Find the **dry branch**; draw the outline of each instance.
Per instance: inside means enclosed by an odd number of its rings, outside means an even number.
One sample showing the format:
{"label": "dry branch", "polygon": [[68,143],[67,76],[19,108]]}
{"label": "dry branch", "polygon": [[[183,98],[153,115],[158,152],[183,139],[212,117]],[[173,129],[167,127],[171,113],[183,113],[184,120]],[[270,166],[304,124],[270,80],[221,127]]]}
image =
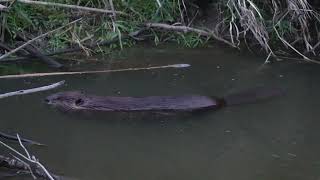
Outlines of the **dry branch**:
{"label": "dry branch", "polygon": [[24,50],[25,50],[31,54],[32,54],[36,57],[43,61],[45,63],[50,67],[57,68],[62,68],[63,66],[63,65],[59,63],[50,57],[46,56],[37,48],[30,45],[29,46],[25,46]]}
{"label": "dry branch", "polygon": [[[19,174],[17,171],[16,175],[23,174],[30,174],[30,166],[23,162],[14,158],[9,157],[1,155],[0,156],[0,167],[2,167],[13,170],[19,171]],[[40,171],[38,170],[32,173],[36,174],[39,177],[46,177],[46,175]]]}
{"label": "dry branch", "polygon": [[28,41],[22,45],[1,56],[0,57],[0,61],[5,58],[11,55],[24,48],[28,45],[37,40],[44,37],[57,31],[64,28],[65,27],[75,23],[81,20],[81,18],[80,18],[65,25],[50,31],[40,35]]}
{"label": "dry branch", "polygon": [[[0,79],[18,78],[33,77],[53,76],[64,75],[72,75],[91,74],[105,73],[118,72],[130,71],[149,70],[155,69],[174,68],[185,68],[191,66],[188,64],[171,64],[173,65],[157,66],[146,67],[136,68],[129,68],[123,69],[107,70],[89,71],[70,72],[63,72],[45,73],[40,73],[26,74],[14,75],[10,75],[0,76]],[[1,95],[0,97],[1,99]]]}
{"label": "dry branch", "polygon": [[[116,14],[126,15],[126,13],[119,11],[115,11],[102,9],[96,8],[87,7],[74,5],[65,4],[50,2],[37,1],[27,0],[17,0],[17,2],[26,4],[41,5],[48,6],[52,6],[64,8],[79,10],[95,12],[102,13],[111,14],[115,13]],[[11,2],[11,0],[0,0],[0,4],[2,2]]]}
{"label": "dry branch", "polygon": [[[64,54],[71,53],[82,50],[82,48],[78,46],[76,47],[75,47],[59,49],[53,52],[45,53],[41,54],[44,56],[52,56]],[[84,44],[83,46],[84,46],[90,49],[99,46],[105,46],[116,43],[119,41],[117,38],[115,38],[111,40],[107,40],[93,44],[93,43]],[[26,60],[35,57],[35,55],[33,54],[29,54],[26,56],[20,57],[22,56],[16,57],[11,57],[0,60],[0,62],[6,62],[15,61]],[[126,38],[128,38],[128,36],[126,36],[121,39],[123,40]]]}
{"label": "dry branch", "polygon": [[12,96],[28,94],[37,92],[50,90],[58,87],[64,84],[65,82],[66,81],[61,81],[50,85],[34,88],[31,89],[21,90],[16,91],[3,94],[0,94],[0,99]]}
{"label": "dry branch", "polygon": [[[59,179],[60,179],[60,177],[55,175],[52,175],[34,156],[30,156],[30,154],[22,143],[20,139],[19,135],[17,135],[17,139],[19,140],[20,145],[24,151],[25,151],[26,155],[23,154],[1,141],[0,140],[0,144],[7,148],[19,156],[20,157],[12,156],[15,158],[9,158],[4,156],[0,156],[0,162],[3,167],[6,167],[12,169],[23,170],[26,172],[30,171],[28,172],[32,175],[35,175],[39,177],[41,177],[52,180]],[[23,160],[19,159],[22,158]]]}
{"label": "dry branch", "polygon": [[8,8],[5,6],[0,4],[0,12],[3,11],[7,11]]}
{"label": "dry branch", "polygon": [[236,46],[228,41],[220,37],[216,34],[214,32],[210,32],[200,29],[190,27],[186,26],[177,26],[160,23],[147,23],[144,25],[148,28],[159,28],[168,30],[173,31],[183,32],[185,33],[192,32],[197,33],[202,36],[205,36],[212,37],[217,40],[229,45],[230,46],[236,48]]}
{"label": "dry branch", "polygon": [[265,21],[258,7],[252,1],[248,0],[228,0],[227,4],[226,4],[228,8],[231,15],[229,26],[229,32],[231,40],[234,44],[236,39],[238,46],[240,42],[239,38],[242,33],[245,36],[251,33],[258,42],[265,50],[267,52],[272,52],[268,42],[269,42],[269,35],[266,27],[264,21]]}
{"label": "dry branch", "polygon": [[[0,138],[1,138],[13,141],[18,141],[18,138],[15,136],[11,135],[1,132],[0,133]],[[38,142],[32,140],[21,138],[20,138],[22,142],[27,143],[33,145],[43,146],[45,144],[42,144]]]}
{"label": "dry branch", "polygon": [[[88,43],[82,45],[90,49],[101,46],[105,46],[113,44],[119,42],[119,39],[116,37],[110,40],[105,40],[100,42],[94,43]],[[59,49],[53,52],[45,53],[42,54],[45,56],[51,56],[63,54],[70,53],[82,50],[82,48],[78,46],[79,47],[74,47]],[[122,35],[120,40],[123,41],[129,38],[132,38],[136,40],[140,40],[137,36],[142,33],[147,29],[143,28],[142,29],[132,32],[127,35]],[[0,60],[0,62],[8,62],[13,61],[26,60],[36,56],[32,54],[29,54],[29,55],[21,57],[22,56],[16,57],[7,58]],[[0,42],[0,46],[1,48],[1,44]]]}

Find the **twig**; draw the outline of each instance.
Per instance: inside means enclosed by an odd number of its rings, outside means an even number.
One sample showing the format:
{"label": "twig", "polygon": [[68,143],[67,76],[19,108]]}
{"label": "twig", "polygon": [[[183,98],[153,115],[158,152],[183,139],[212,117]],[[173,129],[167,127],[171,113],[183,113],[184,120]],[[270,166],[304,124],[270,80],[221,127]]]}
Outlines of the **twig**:
{"label": "twig", "polygon": [[161,4],[160,0],[156,0],[157,4],[158,4],[159,8],[162,8],[162,4]]}
{"label": "twig", "polygon": [[311,63],[320,64],[320,61],[318,60],[308,59],[308,60],[301,58],[290,57],[277,55],[275,56],[278,58],[292,60],[303,61]]}
{"label": "twig", "polygon": [[[59,49],[53,52],[45,53],[42,54],[45,56],[51,56],[63,54],[70,53],[82,50],[82,48],[78,46],[79,47],[67,48],[63,49]],[[84,44],[82,45],[90,49],[101,46],[105,46],[113,44],[118,42],[119,40],[117,37],[110,40],[107,40],[96,43],[92,43]],[[137,39],[136,37],[147,29],[144,29],[144,28],[137,31],[132,32],[127,35],[125,35],[121,36],[121,41],[123,41],[131,37],[132,38],[136,40]],[[17,57],[7,58],[0,60],[0,62],[6,62],[24,60],[29,59],[36,56],[32,55],[31,53],[30,55],[22,57]]]}
{"label": "twig", "polygon": [[54,180],[54,179],[46,168],[37,160],[36,159],[33,155],[31,158],[30,154],[26,148],[21,141],[19,136],[17,133],[17,137],[19,141],[20,145],[24,150],[28,157],[27,159],[25,156],[21,156],[30,162],[35,163],[37,165],[43,170],[50,180]]}
{"label": "twig", "polygon": [[[13,141],[18,141],[17,137],[15,136],[10,135],[2,132],[0,132],[0,138],[2,138]],[[38,142],[31,140],[23,138],[21,138],[21,141],[25,143],[29,143],[29,144],[42,146],[45,145]]]}
{"label": "twig", "polygon": [[24,48],[26,46],[39,39],[44,37],[61,29],[65,27],[75,23],[81,20],[81,18],[80,18],[65,25],[50,31],[40,35],[28,41],[24,44],[3,55],[1,57],[0,55],[0,60],[5,58]]}
{"label": "twig", "polygon": [[33,179],[37,179],[36,174],[35,176],[32,170],[30,165],[16,156],[14,155],[12,155],[15,159],[22,163],[23,163],[24,166],[28,169],[30,173],[33,178]]}
{"label": "twig", "polygon": [[[17,0],[17,2],[27,4],[43,5],[46,6],[53,6],[57,7],[73,9],[80,10],[95,12],[101,13],[112,14],[114,13],[123,15],[127,15],[126,13],[119,11],[115,11],[102,9],[96,8],[87,7],[74,5],[65,4],[50,2],[37,1],[27,0]],[[9,2],[12,0],[0,0],[0,2]]]}
{"label": "twig", "polygon": [[[25,46],[24,50],[28,52],[30,54],[36,57],[41,60],[45,63],[49,65],[49,67],[58,68],[62,68],[63,66],[63,65],[59,63],[50,57],[43,55],[43,54],[40,49],[39,49],[31,44],[27,46]],[[17,34],[16,32],[16,36],[24,42],[18,41],[17,41],[16,45],[23,45],[23,43],[28,41],[28,40],[25,36],[18,32]],[[67,32],[69,28],[67,28],[66,30]]]}
{"label": "twig", "polygon": [[109,0],[109,4],[111,8],[113,18],[117,17],[116,16],[116,13],[114,12],[116,12],[114,7],[113,0]]}
{"label": "twig", "polygon": [[49,85],[40,87],[29,89],[16,91],[3,94],[0,94],[0,99],[12,96],[19,95],[27,94],[43,91],[50,90],[58,87],[64,84],[65,82],[66,81],[62,81]]}
{"label": "twig", "polygon": [[[20,171],[15,174],[15,175],[19,175],[22,170],[25,174],[29,174],[31,173],[30,168],[31,168],[30,165],[25,162],[19,158],[15,157],[17,156],[12,155],[14,158],[4,156],[0,155],[0,163],[1,167],[5,167],[9,169],[13,169],[18,170]],[[10,175],[11,178],[14,175]]]}
{"label": "twig", "polygon": [[318,63],[319,65],[320,62],[319,62],[312,60],[306,56],[301,53],[300,51],[295,48],[282,37],[281,36],[275,26],[273,28],[276,33],[276,34],[278,37],[282,42],[283,43],[289,47],[299,55],[303,57],[303,60],[315,63]]}
{"label": "twig", "polygon": [[[10,174],[9,177],[15,176],[18,175],[27,175],[31,174],[34,178],[35,175],[37,177],[48,178],[46,174],[38,167],[35,167],[34,172],[32,172],[30,164],[29,164],[16,156],[11,154],[13,157],[13,158],[1,155],[0,156],[0,167],[4,167],[12,170],[16,170],[17,172],[14,174]],[[51,173],[51,176],[56,180],[61,179],[65,179],[62,177]],[[2,176],[0,178],[1,179],[4,177]],[[7,175],[6,177],[8,177]]]}
{"label": "twig", "polygon": [[[30,157],[30,159],[10,146],[1,141],[0,140],[0,144],[1,144],[18,155],[24,159],[25,160],[31,163],[33,163],[43,171],[50,180],[54,180],[54,179],[48,171],[38,160],[32,159]],[[16,137],[20,140],[19,141],[21,146],[25,149],[26,149],[19,138],[19,136]]]}
{"label": "twig", "polygon": [[194,32],[199,34],[200,35],[205,36],[212,37],[217,40],[229,45],[230,46],[236,48],[236,46],[228,41],[220,37],[213,32],[209,32],[204,30],[190,27],[186,26],[177,26],[160,23],[146,23],[145,26],[149,28],[159,28],[174,31],[183,32],[185,33],[190,32]]}
{"label": "twig", "polygon": [[4,42],[5,32],[7,21],[7,13],[1,13],[0,18],[2,22],[0,24],[0,42]]}
{"label": "twig", "polygon": [[0,4],[0,12],[3,11],[7,11],[8,8],[5,6]]}
{"label": "twig", "polygon": [[136,68],[129,68],[123,69],[107,70],[89,71],[68,72],[63,72],[45,73],[38,73],[28,74],[14,75],[10,75],[0,76],[0,79],[18,78],[33,77],[53,76],[64,75],[90,74],[104,73],[119,72],[130,71],[149,70],[155,69],[174,68],[185,68],[191,66],[188,64],[171,64],[173,65],[157,66],[146,67]]}
{"label": "twig", "polygon": [[44,63],[48,64],[49,67],[56,68],[62,68],[63,66],[63,65],[59,63],[50,57],[43,55],[43,53],[37,48],[30,45],[26,46],[25,45],[24,50],[25,50],[36,57],[43,61]]}

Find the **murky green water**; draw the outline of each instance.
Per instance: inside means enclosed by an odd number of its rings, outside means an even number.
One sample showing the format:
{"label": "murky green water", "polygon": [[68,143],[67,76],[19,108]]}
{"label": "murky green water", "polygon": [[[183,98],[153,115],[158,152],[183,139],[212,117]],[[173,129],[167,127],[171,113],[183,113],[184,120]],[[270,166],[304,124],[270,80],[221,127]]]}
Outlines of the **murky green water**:
{"label": "murky green water", "polygon": [[[107,74],[72,76],[63,76],[43,78],[0,80],[1,85],[0,93],[48,84],[65,79],[67,84],[62,88],[53,91],[3,99],[0,102],[1,132],[18,132],[25,137],[39,141],[49,146],[45,148],[34,147],[30,150],[53,172],[77,179],[91,180],[95,179],[126,180],[192,180],[196,179],[207,180],[271,180],[316,180],[320,178],[320,122],[319,99],[320,85],[319,80],[320,66],[287,61],[270,65],[262,66],[263,59],[219,48],[187,50],[170,48],[165,49],[140,48],[128,50],[123,54],[104,64],[93,63],[85,66],[93,69],[135,67],[149,65],[162,65],[178,63],[188,63],[192,66],[187,69],[167,69],[147,71],[124,72]],[[268,101],[247,105],[230,107],[209,113],[186,116],[144,116],[126,115],[116,116],[105,114],[70,114],[60,112],[44,104],[43,98],[58,91],[69,90],[84,90],[92,94],[107,95],[123,95],[134,96],[195,94],[220,96],[255,86],[273,86],[285,88],[288,92],[285,96]]]}

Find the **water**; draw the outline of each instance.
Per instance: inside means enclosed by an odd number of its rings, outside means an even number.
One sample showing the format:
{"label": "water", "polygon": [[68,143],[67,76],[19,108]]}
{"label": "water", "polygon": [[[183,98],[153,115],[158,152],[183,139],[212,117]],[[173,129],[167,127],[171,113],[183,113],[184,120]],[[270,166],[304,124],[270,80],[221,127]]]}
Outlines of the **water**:
{"label": "water", "polygon": [[[191,67],[184,69],[166,69],[91,75],[84,75],[0,80],[2,93],[19,89],[41,86],[66,79],[67,84],[60,89],[28,95],[7,98],[0,101],[1,131],[9,133],[19,132],[22,136],[47,144],[45,148],[31,147],[30,151],[34,154],[52,171],[76,179],[90,180],[94,179],[135,180],[147,179],[152,180],[192,180],[196,179],[209,180],[236,180],[315,180],[320,178],[320,142],[319,100],[320,85],[318,79],[320,73],[319,66],[288,61],[281,62],[270,65],[263,65],[264,59],[232,50],[216,48],[187,50],[171,48],[139,48],[127,50],[125,53],[103,63],[75,66],[75,69],[88,68],[93,69],[139,67],[150,65],[163,65],[181,63],[189,63]],[[208,113],[183,116],[127,115],[115,116],[107,114],[73,114],[60,112],[44,104],[43,100],[47,95],[64,90],[83,90],[91,94],[135,96],[195,94],[220,96],[256,86],[280,87],[286,89],[286,95],[265,102],[231,107]],[[0,151],[6,151],[2,146]]]}

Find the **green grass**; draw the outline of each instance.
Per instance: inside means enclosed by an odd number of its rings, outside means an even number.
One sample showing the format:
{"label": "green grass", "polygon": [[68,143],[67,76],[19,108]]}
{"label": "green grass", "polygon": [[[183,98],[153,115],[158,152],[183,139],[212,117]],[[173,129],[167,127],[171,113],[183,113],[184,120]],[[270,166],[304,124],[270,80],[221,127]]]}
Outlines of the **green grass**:
{"label": "green grass", "polygon": [[[162,2],[163,6],[159,7],[156,0],[114,0],[115,9],[131,15],[127,16],[117,16],[113,23],[109,16],[96,13],[83,12],[83,20],[67,31],[61,32],[46,38],[46,44],[45,49],[50,51],[65,47],[79,42],[84,43],[95,42],[119,38],[125,34],[132,32],[141,28],[141,24],[148,22],[180,22],[180,8],[176,0],[163,0]],[[15,3],[8,16],[7,25],[9,31],[10,37],[6,37],[7,42],[11,41],[14,42],[17,33],[30,34],[35,36],[66,24],[74,19],[72,16],[76,14],[74,10],[72,11],[66,9],[36,5],[30,5]],[[84,0],[80,1],[70,0],[60,0],[55,2],[70,4],[75,4],[80,3],[78,5],[99,8],[105,8],[105,5],[100,0]],[[123,42],[119,40],[118,45],[112,45],[113,48],[121,48],[134,45],[133,41]],[[179,41],[188,46],[193,46],[199,43],[193,43],[189,37],[186,37],[184,41]],[[154,32],[154,36],[157,36],[158,32]],[[177,39],[182,35],[176,35]],[[191,42],[186,42],[189,38]]]}
{"label": "green grass", "polygon": [[[37,41],[39,47],[47,51],[52,51],[70,46],[88,43],[92,43],[119,38],[118,43],[113,44],[105,48],[120,49],[135,45],[134,40],[121,40],[122,37],[131,32],[141,29],[141,25],[147,22],[157,22],[169,24],[182,23],[187,14],[192,18],[195,12],[191,3],[194,1],[184,1],[187,5],[187,12],[181,4],[183,0],[160,0],[161,4],[160,7],[156,0],[112,0],[116,10],[128,14],[128,16],[118,15],[114,18],[104,14],[73,10],[61,8],[36,5],[27,5],[16,2],[10,11],[7,16],[7,26],[8,32],[5,37],[5,41],[14,43],[16,40],[16,34],[21,33],[29,38],[31,38],[48,31],[64,25],[80,17],[84,18],[80,22],[41,40],[41,42]],[[309,39],[305,38],[308,32],[302,32],[301,29],[304,28],[317,34],[318,30],[312,29],[300,22],[309,21],[301,18],[309,14],[310,10],[302,8],[306,0],[289,0],[299,9],[295,9],[286,5],[290,1],[277,0],[266,1],[256,0],[216,0],[214,6],[219,8],[222,24],[221,36],[230,42],[232,37],[238,37],[242,42],[245,37],[247,43],[259,44],[267,50],[274,47],[279,47],[279,44],[283,44],[278,35],[291,42],[298,38],[303,38],[296,44],[303,48],[305,44],[317,42],[317,36]],[[208,43],[208,39],[200,36],[194,33],[169,32],[163,31],[150,30],[149,39],[153,41],[155,45],[165,42],[176,42],[178,45],[189,48],[202,47]],[[49,0],[54,2],[84,6],[105,9],[111,9],[104,2],[110,1],[90,0]],[[286,17],[273,21],[274,8],[272,2],[279,5],[279,14],[283,14],[287,13]],[[109,51],[103,48],[99,48],[95,51],[102,52]],[[233,22],[232,31],[229,32],[231,22]],[[234,2],[232,6],[228,6],[228,2]],[[244,5],[238,2],[246,2]],[[317,17],[313,15],[309,19]],[[243,14],[239,14],[240,9]],[[257,28],[257,24],[262,26]],[[277,30],[279,35],[274,32]]]}

